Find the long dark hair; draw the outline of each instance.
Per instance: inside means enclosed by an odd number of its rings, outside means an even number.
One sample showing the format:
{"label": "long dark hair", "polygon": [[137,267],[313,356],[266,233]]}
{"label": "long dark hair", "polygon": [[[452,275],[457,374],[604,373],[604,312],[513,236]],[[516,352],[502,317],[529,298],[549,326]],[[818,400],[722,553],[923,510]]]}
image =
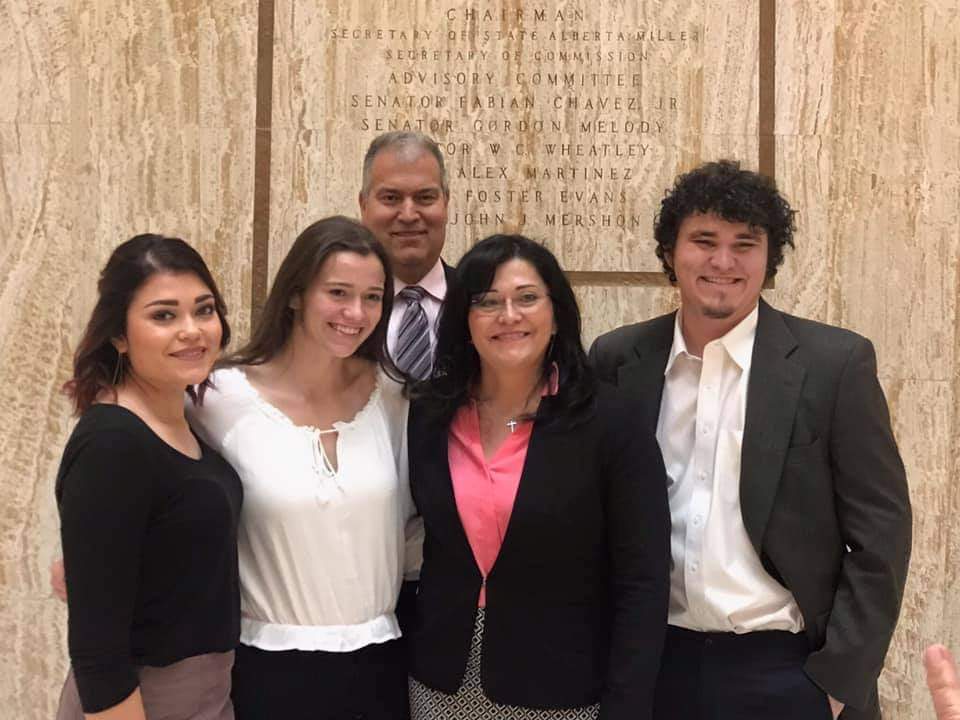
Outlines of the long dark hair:
{"label": "long dark hair", "polygon": [[470,336],[468,318],[472,298],[490,290],[498,267],[513,259],[522,259],[534,267],[546,285],[553,308],[556,332],[544,360],[543,379],[545,383],[555,362],[559,370],[558,393],[540,406],[537,418],[548,425],[561,420],[571,425],[583,419],[591,407],[596,384],[581,342],[581,316],[572,288],[553,254],[542,245],[522,235],[495,234],[482,240],[465,254],[457,266],[455,282],[448,287],[438,330],[438,356],[432,378],[412,389],[412,395],[423,400],[426,408],[438,415],[444,424],[449,423],[458,409],[467,402],[480,377],[480,360]]}
{"label": "long dark hair", "polygon": [[382,245],[371,232],[359,223],[344,216],[332,216],[313,223],[301,232],[279,267],[263,309],[253,329],[249,342],[221,362],[221,366],[256,365],[265,363],[277,356],[289,340],[294,326],[295,312],[291,307],[291,300],[306,291],[328,258],[338,252],[351,252],[362,256],[375,255],[383,267],[385,278],[381,317],[374,329],[354,354],[376,362],[391,376],[398,380],[403,377],[389,357],[386,346],[386,336],[393,303],[393,278],[388,256]]}
{"label": "long dark hair", "polygon": [[[74,354],[72,378],[63,385],[63,391],[72,399],[76,414],[84,413],[103,393],[110,393],[116,399],[116,386],[123,382],[130,370],[129,363],[124,360],[111,340],[125,336],[127,312],[134,294],[155,273],[190,273],[195,275],[210,289],[222,328],[221,349],[228,344],[230,337],[226,306],[211,273],[200,254],[182,239],[153,234],[140,234],[124,242],[114,250],[100,274],[98,285],[98,299]],[[185,388],[195,402],[200,402],[209,381],[205,380],[200,386]]]}

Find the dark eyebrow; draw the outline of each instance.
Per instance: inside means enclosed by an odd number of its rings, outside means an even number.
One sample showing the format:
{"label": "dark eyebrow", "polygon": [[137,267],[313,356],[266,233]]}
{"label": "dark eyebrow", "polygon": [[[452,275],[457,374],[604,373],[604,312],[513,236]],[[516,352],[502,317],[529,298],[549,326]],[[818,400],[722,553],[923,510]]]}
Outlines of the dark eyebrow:
{"label": "dark eyebrow", "polygon": [[[326,281],[321,284],[330,287],[353,288],[354,284],[345,282],[333,281]],[[374,289],[383,291],[383,286],[376,285],[374,286],[370,286],[367,290]]]}
{"label": "dark eyebrow", "polygon": [[[410,191],[409,194],[438,193],[442,192],[441,186],[435,184],[417,188]],[[376,194],[385,193],[393,193],[402,195],[407,194],[402,190],[395,187],[385,185],[377,188],[376,190]]]}
{"label": "dark eyebrow", "polygon": [[[518,285],[513,288],[513,292],[514,291],[529,289],[541,289],[543,287],[535,283],[528,283],[526,284]],[[503,294],[503,292],[492,288],[488,290],[477,294],[478,295],[483,295],[491,293],[499,294]]]}
{"label": "dark eyebrow", "polygon": [[[179,306],[179,302],[175,299],[159,299],[146,304],[144,307],[147,308],[154,306],[168,306],[175,307]],[[212,293],[206,293],[195,298],[194,303],[198,304],[205,301],[213,299]]]}

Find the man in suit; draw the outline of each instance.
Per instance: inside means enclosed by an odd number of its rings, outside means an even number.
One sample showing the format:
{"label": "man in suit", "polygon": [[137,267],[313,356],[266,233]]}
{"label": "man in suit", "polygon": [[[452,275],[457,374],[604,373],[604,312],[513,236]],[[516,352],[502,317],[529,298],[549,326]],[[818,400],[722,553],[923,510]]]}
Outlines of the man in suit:
{"label": "man in suit", "polygon": [[769,179],[726,161],[706,164],[679,178],[662,203],[655,227],[656,251],[671,282],[680,289],[680,310],[600,336],[589,352],[599,375],[645,400],[642,421],[655,430],[667,468],[672,527],[669,626],[657,689],[655,717],[659,720],[779,720],[819,718],[879,719],[876,682],[897,620],[909,560],[911,516],[906,480],[877,373],[873,344],[853,332],[780,313],[760,298],[763,283],[774,276],[786,246],[793,246],[793,212]]}
{"label": "man in suit", "polygon": [[398,131],[381,134],[372,141],[365,155],[359,202],[362,222],[386,248],[392,262],[395,285],[395,301],[388,329],[388,350],[400,369],[418,379],[425,377],[431,369],[436,352],[436,325],[452,271],[440,258],[445,239],[449,190],[442,151],[432,139],[422,133]]}

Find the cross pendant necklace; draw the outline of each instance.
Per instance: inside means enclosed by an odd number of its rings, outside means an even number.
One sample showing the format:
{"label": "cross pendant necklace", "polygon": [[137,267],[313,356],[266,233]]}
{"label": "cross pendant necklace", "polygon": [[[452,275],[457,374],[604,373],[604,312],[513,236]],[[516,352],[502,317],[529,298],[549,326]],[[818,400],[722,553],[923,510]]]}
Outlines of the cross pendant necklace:
{"label": "cross pendant necklace", "polygon": [[506,426],[509,428],[511,433],[514,433],[516,428],[519,423],[514,419],[512,418],[506,422]]}

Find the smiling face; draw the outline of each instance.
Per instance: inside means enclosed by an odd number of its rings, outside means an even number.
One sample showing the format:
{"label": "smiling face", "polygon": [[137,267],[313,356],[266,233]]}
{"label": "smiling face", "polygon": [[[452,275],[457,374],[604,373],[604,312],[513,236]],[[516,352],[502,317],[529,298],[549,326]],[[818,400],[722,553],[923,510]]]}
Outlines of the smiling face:
{"label": "smiling face", "polygon": [[444,244],[447,215],[447,197],[442,189],[440,169],[436,159],[429,153],[418,148],[386,149],[375,156],[371,169],[370,186],[360,197],[361,221],[385,247],[391,259],[394,274],[407,284],[417,284],[438,261]]}
{"label": "smiling face", "polygon": [[196,274],[160,272],[150,276],[135,293],[127,310],[125,336],[113,340],[115,347],[126,356],[130,369],[129,378],[159,388],[181,391],[187,386],[203,383],[219,354],[222,335],[222,327],[211,289]]}
{"label": "smiling face", "polygon": [[683,310],[683,321],[715,328],[710,334],[719,338],[749,314],[758,303],[766,275],[768,250],[767,235],[762,229],[749,226],[745,223],[727,221],[712,213],[687,216],[679,226],[675,248],[667,259],[676,274]]}
{"label": "smiling face", "polygon": [[297,313],[292,339],[294,343],[306,342],[315,343],[335,357],[344,358],[351,356],[370,335],[381,319],[385,278],[383,266],[375,254],[362,255],[347,250],[331,254],[324,262],[307,290],[292,299],[290,305]]}
{"label": "smiling face", "polygon": [[468,317],[468,324],[471,340],[480,358],[481,370],[511,371],[538,370],[542,367],[552,333],[556,330],[552,303],[543,279],[530,262],[514,257],[497,268],[491,287],[487,292],[472,299]]}

